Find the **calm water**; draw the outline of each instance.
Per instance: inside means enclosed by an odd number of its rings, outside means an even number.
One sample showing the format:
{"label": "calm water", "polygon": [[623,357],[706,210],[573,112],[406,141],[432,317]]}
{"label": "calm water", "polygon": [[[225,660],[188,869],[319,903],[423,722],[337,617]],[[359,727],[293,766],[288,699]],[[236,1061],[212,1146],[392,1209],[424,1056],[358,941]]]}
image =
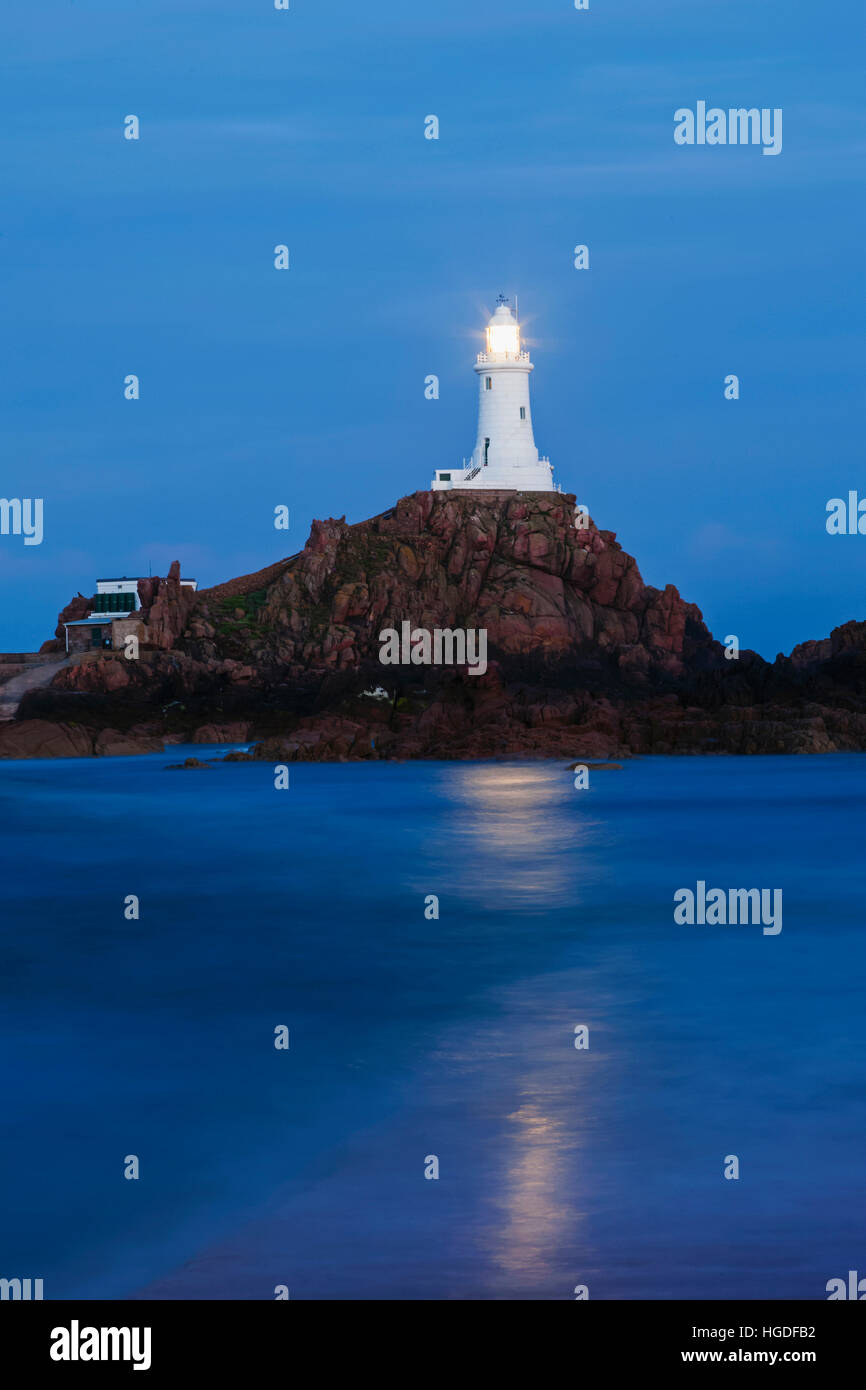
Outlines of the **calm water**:
{"label": "calm water", "polygon": [[[4,1192],[0,1276],[44,1277],[46,1297],[270,1297],[280,1283],[296,1298],[568,1298],[584,1282],[593,1298],[824,1297],[827,1279],[866,1267],[866,1026],[861,865],[866,761],[859,757],[644,760],[594,775],[588,793],[558,763],[292,766],[290,791],[275,791],[269,764],[216,765],[210,772],[165,772],[165,765],[199,748],[146,758],[0,764],[3,879],[2,1051],[5,1075],[0,1163]],[[674,925],[673,893],[702,879],[715,886],[782,888],[784,929]],[[574,1050],[574,1026],[590,1025],[590,1051]],[[125,1155],[139,1155],[141,1180],[123,1180]],[[125,895],[141,898],[140,921],[124,920]],[[290,1051],[273,1049],[276,1025],[290,1027]],[[740,1157],[740,1180],[722,1178],[727,1154]],[[439,921],[424,919],[425,895],[440,896]],[[439,1157],[440,1180],[424,1180],[425,1156]]]}

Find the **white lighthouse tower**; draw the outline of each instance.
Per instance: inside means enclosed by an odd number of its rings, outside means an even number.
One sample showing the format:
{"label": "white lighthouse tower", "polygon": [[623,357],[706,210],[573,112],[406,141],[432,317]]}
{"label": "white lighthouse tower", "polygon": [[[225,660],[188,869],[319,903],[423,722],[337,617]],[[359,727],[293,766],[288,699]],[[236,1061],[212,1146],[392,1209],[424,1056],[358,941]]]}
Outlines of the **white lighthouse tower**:
{"label": "white lighthouse tower", "polygon": [[486,328],[486,351],[478,353],[474,369],[479,379],[478,433],[471,459],[458,468],[436,472],[431,490],[466,489],[515,489],[521,491],[557,491],[552,479],[552,466],[547,458],[540,458],[533,437],[528,380],[533,369],[528,352],[521,349],[519,325],[506,299],[500,294],[496,309]]}

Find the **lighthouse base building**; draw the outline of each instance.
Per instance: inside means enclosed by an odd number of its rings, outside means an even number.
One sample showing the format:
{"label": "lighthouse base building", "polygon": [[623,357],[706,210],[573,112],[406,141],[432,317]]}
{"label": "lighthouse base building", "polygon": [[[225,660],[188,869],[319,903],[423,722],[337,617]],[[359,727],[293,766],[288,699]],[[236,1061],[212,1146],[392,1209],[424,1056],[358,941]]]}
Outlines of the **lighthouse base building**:
{"label": "lighthouse base building", "polygon": [[552,478],[552,466],[547,458],[540,457],[534,442],[530,407],[529,380],[533,367],[529,353],[521,348],[519,325],[507,301],[500,295],[497,307],[487,326],[486,351],[479,353],[474,367],[479,383],[478,432],[472,456],[456,469],[437,470],[431,485],[432,490],[480,490],[559,491]]}

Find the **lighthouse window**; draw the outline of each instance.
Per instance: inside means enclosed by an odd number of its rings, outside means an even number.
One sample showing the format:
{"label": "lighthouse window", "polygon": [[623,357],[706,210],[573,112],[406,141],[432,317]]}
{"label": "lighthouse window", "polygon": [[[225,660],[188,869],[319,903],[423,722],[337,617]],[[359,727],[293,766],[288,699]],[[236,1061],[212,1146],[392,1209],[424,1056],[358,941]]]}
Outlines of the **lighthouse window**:
{"label": "lighthouse window", "polygon": [[490,390],[492,389],[492,378],[487,376],[485,384],[485,389]]}
{"label": "lighthouse window", "polygon": [[525,421],[526,417],[526,411],[525,407],[520,406],[520,419]]}

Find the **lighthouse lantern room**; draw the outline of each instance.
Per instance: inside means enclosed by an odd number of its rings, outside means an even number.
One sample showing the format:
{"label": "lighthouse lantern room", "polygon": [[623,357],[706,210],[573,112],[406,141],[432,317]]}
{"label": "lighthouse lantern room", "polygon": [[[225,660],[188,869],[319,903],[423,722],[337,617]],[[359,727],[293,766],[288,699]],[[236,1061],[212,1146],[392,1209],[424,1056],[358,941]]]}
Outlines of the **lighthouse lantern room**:
{"label": "lighthouse lantern room", "polygon": [[533,437],[528,380],[533,368],[528,351],[522,350],[519,324],[507,300],[500,294],[496,309],[488,323],[486,331],[486,350],[478,354],[474,368],[479,384],[478,432],[472,457],[459,468],[437,472],[431,485],[433,490],[464,489],[509,489],[523,491],[555,491],[550,460],[539,456]]}

